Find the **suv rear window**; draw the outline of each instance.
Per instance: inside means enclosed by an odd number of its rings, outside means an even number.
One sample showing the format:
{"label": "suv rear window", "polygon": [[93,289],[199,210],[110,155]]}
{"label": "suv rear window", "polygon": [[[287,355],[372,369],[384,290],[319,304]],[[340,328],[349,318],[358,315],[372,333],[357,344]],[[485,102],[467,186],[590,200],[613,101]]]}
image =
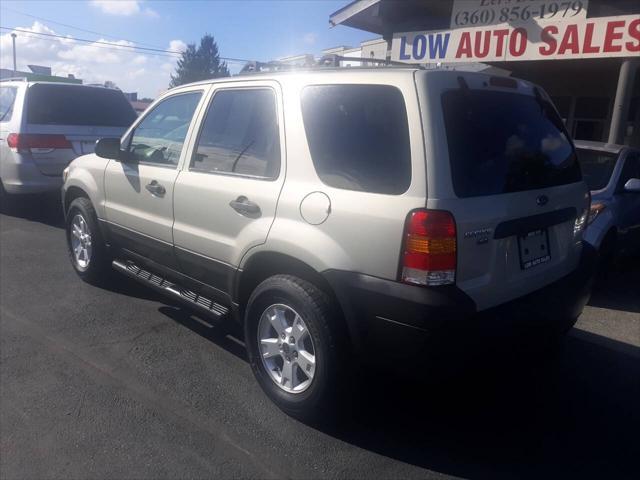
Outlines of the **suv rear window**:
{"label": "suv rear window", "polygon": [[454,190],[458,197],[484,196],[550,187],[580,181],[581,175],[575,151],[553,106],[542,98],[514,93],[457,89],[443,93],[442,102]]}
{"label": "suv rear window", "polygon": [[411,181],[411,166],[410,145],[405,104],[401,93],[396,87],[376,85],[328,85],[305,87],[302,96],[302,109],[304,125],[314,166],[323,183],[336,188],[387,194],[400,194],[406,191]]}
{"label": "suv rear window", "polygon": [[102,126],[127,127],[136,119],[136,114],[130,104],[121,91],[114,89],[69,85],[35,84],[28,89],[27,98],[27,122],[33,124]]}

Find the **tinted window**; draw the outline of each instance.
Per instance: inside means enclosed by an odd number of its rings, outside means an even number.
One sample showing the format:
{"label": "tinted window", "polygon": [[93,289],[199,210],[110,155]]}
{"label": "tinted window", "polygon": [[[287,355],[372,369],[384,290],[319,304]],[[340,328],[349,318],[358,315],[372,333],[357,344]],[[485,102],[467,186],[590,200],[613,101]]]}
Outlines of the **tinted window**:
{"label": "tinted window", "polygon": [[454,190],[459,197],[482,196],[536,189],[580,181],[581,176],[574,149],[554,108],[544,100],[520,94],[490,91],[459,90],[446,91],[442,96],[442,101]]}
{"label": "tinted window", "polygon": [[279,133],[275,104],[275,95],[271,89],[256,89],[254,90],[224,90],[216,93],[208,111],[193,156],[191,166],[193,170],[218,173],[230,173],[268,178],[277,178],[280,168],[280,156]]}
{"label": "tinted window", "polygon": [[104,88],[67,85],[36,84],[30,87],[27,94],[27,122],[34,124],[103,126],[128,127],[137,117],[129,102],[119,90]]}
{"label": "tinted window", "polygon": [[599,190],[607,186],[612,174],[617,161],[618,155],[613,153],[584,149],[577,149],[578,157],[584,180],[587,184],[590,190]]}
{"label": "tinted window", "polygon": [[329,86],[311,86],[304,89],[302,97],[302,110],[305,130],[313,162],[318,175],[325,184],[338,188],[388,194],[401,194],[409,187],[411,179],[411,161],[406,109],[402,95],[396,87],[367,85],[333,85]]}
{"label": "tinted window", "polygon": [[620,178],[620,186],[623,187],[626,182],[630,179],[635,178],[640,178],[640,155],[636,153],[630,153],[626,156],[624,167],[621,173]]}
{"label": "tinted window", "polygon": [[201,91],[175,95],[163,100],[147,113],[141,122],[135,129],[129,147],[129,152],[135,161],[155,164],[175,166],[179,160],[188,128],[201,96]]}
{"label": "tinted window", "polygon": [[6,122],[10,120],[12,116],[14,102],[16,97],[17,89],[14,87],[0,87],[0,121]]}

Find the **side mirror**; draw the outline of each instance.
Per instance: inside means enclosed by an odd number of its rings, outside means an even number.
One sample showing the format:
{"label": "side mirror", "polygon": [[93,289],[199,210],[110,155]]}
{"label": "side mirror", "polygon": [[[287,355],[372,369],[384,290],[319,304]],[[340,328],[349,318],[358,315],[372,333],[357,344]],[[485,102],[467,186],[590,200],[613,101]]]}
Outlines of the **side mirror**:
{"label": "side mirror", "polygon": [[631,178],[626,182],[624,186],[624,192],[640,193],[640,179],[638,178]]}
{"label": "side mirror", "polygon": [[98,156],[102,158],[120,160],[121,158],[121,148],[120,139],[116,138],[100,138],[96,143],[94,153]]}

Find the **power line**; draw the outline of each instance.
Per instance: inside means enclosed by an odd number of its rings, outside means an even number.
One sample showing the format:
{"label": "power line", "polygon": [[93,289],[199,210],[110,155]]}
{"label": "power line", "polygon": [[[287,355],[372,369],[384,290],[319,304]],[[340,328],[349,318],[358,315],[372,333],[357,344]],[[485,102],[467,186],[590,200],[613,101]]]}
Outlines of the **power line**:
{"label": "power line", "polygon": [[[174,54],[166,54],[150,52],[138,52],[135,50],[123,50],[119,48],[114,48],[109,46],[99,45],[92,45],[93,47],[101,50],[116,51],[122,53],[135,54],[135,53],[139,54],[172,58],[179,58]],[[37,35],[42,35],[37,32],[21,31],[19,30],[9,29],[5,27],[0,27],[0,29],[6,30],[10,30],[20,32],[20,36],[23,36],[29,38],[33,38],[42,39],[42,37]],[[56,40],[62,43],[62,39],[74,40],[68,37],[57,36]]]}
{"label": "power line", "polygon": [[[70,28],[87,33],[90,33],[101,36],[114,39],[118,39],[118,37],[116,36],[90,30],[53,20],[33,15],[23,12],[4,6],[2,6],[3,9],[8,10],[15,13],[38,20],[40,20]],[[159,48],[163,48],[157,45],[154,45],[122,38],[122,40],[129,41],[129,42],[150,47]]]}
{"label": "power line", "polygon": [[[94,45],[94,46],[105,45],[113,47],[118,47],[117,49],[111,48],[113,50],[130,49],[134,51],[139,50],[146,52],[162,52],[160,53],[147,53],[153,55],[166,56],[175,58],[183,52],[153,48],[132,46],[133,45],[122,45],[117,43],[93,40],[46,33],[36,32],[14,28],[4,27],[0,26],[0,29],[18,32],[29,35],[34,35],[58,38],[61,39],[87,43]],[[220,56],[219,59],[229,62],[234,62],[245,63],[253,60],[242,59],[230,57],[224,57]]]}
{"label": "power line", "polygon": [[164,54],[169,54],[180,55],[181,52],[163,49],[145,47],[141,47],[130,45],[122,45],[117,43],[98,40],[87,39],[62,35],[39,32],[35,32],[18,28],[0,27],[0,29],[7,30],[35,35],[58,38],[80,42],[112,46],[115,46],[119,48],[124,48],[156,52],[160,52]]}

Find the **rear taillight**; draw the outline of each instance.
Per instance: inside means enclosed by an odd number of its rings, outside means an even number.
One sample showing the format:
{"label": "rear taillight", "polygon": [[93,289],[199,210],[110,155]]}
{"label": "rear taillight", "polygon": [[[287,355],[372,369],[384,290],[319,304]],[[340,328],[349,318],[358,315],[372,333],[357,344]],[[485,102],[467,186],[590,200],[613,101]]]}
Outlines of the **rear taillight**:
{"label": "rear taillight", "polygon": [[7,141],[9,148],[17,150],[44,149],[69,149],[73,147],[64,135],[44,134],[24,134],[12,133],[7,136]]}
{"label": "rear taillight", "polygon": [[582,211],[576,219],[574,223],[574,237],[579,236],[586,227],[588,222],[591,206],[591,195],[590,190],[586,192],[583,198],[583,206]]}
{"label": "rear taillight", "polygon": [[456,263],[456,228],[455,221],[451,213],[445,211],[420,209],[413,211],[409,214],[406,222],[403,247],[401,270],[401,280],[406,283],[421,285],[440,285],[451,284],[455,282]]}

